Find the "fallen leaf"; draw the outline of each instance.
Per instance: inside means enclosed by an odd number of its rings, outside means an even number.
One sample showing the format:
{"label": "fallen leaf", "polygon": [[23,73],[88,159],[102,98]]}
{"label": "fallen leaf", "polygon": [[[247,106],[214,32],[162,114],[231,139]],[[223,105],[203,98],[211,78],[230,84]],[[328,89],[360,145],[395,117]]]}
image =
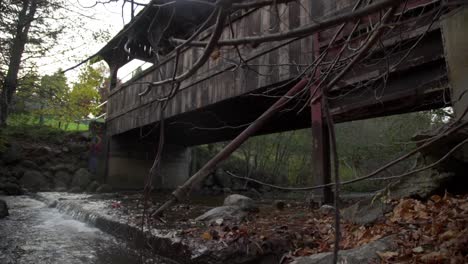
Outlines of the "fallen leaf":
{"label": "fallen leaf", "polygon": [[423,247],[419,246],[417,247],[412,249],[412,252],[416,253],[420,253],[424,252],[424,251]]}
{"label": "fallen leaf", "polygon": [[210,233],[206,232],[205,231],[202,235],[202,238],[206,240],[212,240],[212,235]]}
{"label": "fallen leaf", "polygon": [[422,256],[421,256],[420,260],[425,263],[439,263],[444,259],[444,255],[440,252],[433,252],[426,254]]}

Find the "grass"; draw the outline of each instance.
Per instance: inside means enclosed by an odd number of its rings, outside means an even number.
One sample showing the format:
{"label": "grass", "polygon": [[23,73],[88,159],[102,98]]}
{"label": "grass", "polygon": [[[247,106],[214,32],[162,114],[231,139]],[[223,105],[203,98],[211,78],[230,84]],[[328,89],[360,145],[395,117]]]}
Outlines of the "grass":
{"label": "grass", "polygon": [[88,124],[82,123],[79,124],[75,122],[65,123],[51,117],[45,117],[42,125],[39,122],[39,117],[29,114],[11,114],[7,120],[8,126],[17,127],[26,126],[44,126],[70,132],[83,131],[88,131],[89,127]]}
{"label": "grass", "polygon": [[9,117],[7,121],[8,126],[0,130],[0,153],[4,152],[7,148],[8,143],[13,140],[20,140],[43,141],[54,142],[60,144],[68,135],[83,131],[88,131],[88,124],[81,124],[71,123],[66,126],[58,126],[59,122],[52,118],[47,118],[44,120],[44,124],[40,125],[38,118],[31,115],[21,114],[14,114]]}

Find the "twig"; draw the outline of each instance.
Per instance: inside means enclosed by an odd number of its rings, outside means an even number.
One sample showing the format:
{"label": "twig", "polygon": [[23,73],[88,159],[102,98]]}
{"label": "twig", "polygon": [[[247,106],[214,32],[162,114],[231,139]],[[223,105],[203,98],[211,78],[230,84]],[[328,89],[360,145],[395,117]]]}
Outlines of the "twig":
{"label": "twig", "polygon": [[[259,36],[251,36],[242,38],[218,41],[218,46],[227,46],[240,45],[253,44],[257,45],[266,42],[279,41],[291,38],[302,37],[308,36],[319,31],[332,27],[345,22],[351,21],[400,3],[404,0],[384,0],[367,6],[356,11],[338,15],[314,24],[301,27],[284,32]],[[202,41],[194,41],[189,44],[191,46],[206,46],[208,42]],[[186,40],[176,39],[172,40],[178,43],[182,43]]]}

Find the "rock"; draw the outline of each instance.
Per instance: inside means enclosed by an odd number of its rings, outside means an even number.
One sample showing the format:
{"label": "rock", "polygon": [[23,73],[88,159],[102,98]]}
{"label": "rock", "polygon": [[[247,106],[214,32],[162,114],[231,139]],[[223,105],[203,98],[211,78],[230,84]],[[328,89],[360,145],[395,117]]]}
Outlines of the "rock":
{"label": "rock", "polygon": [[392,210],[392,205],[388,203],[383,202],[381,198],[368,198],[358,202],[351,206],[341,210],[342,217],[346,220],[356,224],[365,225],[370,224],[374,222]]}
{"label": "rock", "polygon": [[62,151],[66,153],[70,152],[70,149],[68,147],[64,146],[63,148],[62,146]]}
{"label": "rock", "polygon": [[68,148],[71,150],[69,151],[76,154],[87,151],[87,146],[85,144],[75,143],[73,142],[68,145]]}
{"label": "rock", "polygon": [[0,219],[3,218],[4,218],[9,215],[7,203],[3,200],[0,200]]}
{"label": "rock", "polygon": [[94,181],[90,183],[86,189],[86,192],[93,193],[91,192],[96,192],[96,191],[99,187],[99,183],[96,181]]}
{"label": "rock", "polygon": [[67,190],[67,188],[65,187],[56,187],[55,190],[57,192],[66,192]]}
{"label": "rock", "polygon": [[428,198],[434,194],[440,192],[444,192],[450,181],[452,181],[456,176],[452,173],[440,173],[434,170],[428,170],[416,174],[409,177],[405,177],[394,183],[388,188],[389,198],[396,200],[402,198],[408,197],[425,199]]}
{"label": "rock", "polygon": [[34,161],[30,160],[24,160],[20,163],[20,167],[21,166],[28,169],[38,170],[40,169],[39,167]]}
{"label": "rock", "polygon": [[78,186],[74,186],[68,191],[71,193],[78,193],[82,192],[82,189]]}
{"label": "rock", "polygon": [[81,168],[77,170],[74,175],[71,184],[72,187],[78,187],[81,189],[85,189],[88,184],[90,183],[91,179],[91,175],[87,169]]}
{"label": "rock", "polygon": [[233,194],[226,197],[223,204],[225,206],[236,206],[240,208],[245,211],[259,211],[258,207],[255,202],[251,198],[241,195],[237,194]]}
{"label": "rock", "polygon": [[50,170],[54,172],[61,171],[66,171],[71,173],[75,172],[76,168],[75,166],[71,164],[60,163],[49,167]]}
{"label": "rock", "polygon": [[[346,250],[340,250],[339,253],[338,263],[356,264],[369,263],[380,263],[380,259],[377,252],[383,252],[395,250],[397,246],[395,242],[395,237],[396,236],[392,235],[367,244],[357,248]],[[321,253],[309,256],[301,257],[294,260],[291,264],[327,264],[332,263],[333,259],[333,252],[328,252],[326,253]]]}
{"label": "rock", "polygon": [[0,183],[0,190],[4,192],[5,194],[10,195],[21,195],[23,194],[23,190],[22,189],[18,184],[11,182],[3,182],[5,183]]}
{"label": "rock", "polygon": [[196,221],[207,222],[209,225],[213,222],[220,221],[217,219],[221,219],[235,222],[240,222],[245,219],[245,218],[248,214],[249,213],[243,210],[238,206],[222,206],[220,207],[216,207],[208,211],[195,219]]}
{"label": "rock", "polygon": [[103,184],[97,188],[96,191],[98,193],[107,193],[112,192],[112,187],[110,185],[106,184]]}
{"label": "rock", "polygon": [[58,201],[56,200],[54,200],[48,204],[49,209],[50,208],[54,208],[57,207],[58,203]]}
{"label": "rock", "polygon": [[71,182],[72,176],[66,171],[61,170],[61,171],[56,172],[54,178],[54,184],[55,188],[57,188],[64,187],[66,190]]}
{"label": "rock", "polygon": [[23,158],[23,150],[21,146],[21,145],[18,144],[13,142],[14,143],[11,143],[7,150],[1,155],[1,158],[5,164],[11,164],[15,163],[19,161]]}
{"label": "rock", "polygon": [[40,172],[31,170],[27,170],[24,174],[20,181],[21,185],[26,188],[33,191],[46,191],[49,189],[49,185],[45,178],[44,177]]}
{"label": "rock", "polygon": [[319,212],[325,215],[330,215],[335,213],[335,207],[334,207],[330,205],[323,205],[319,208]]}

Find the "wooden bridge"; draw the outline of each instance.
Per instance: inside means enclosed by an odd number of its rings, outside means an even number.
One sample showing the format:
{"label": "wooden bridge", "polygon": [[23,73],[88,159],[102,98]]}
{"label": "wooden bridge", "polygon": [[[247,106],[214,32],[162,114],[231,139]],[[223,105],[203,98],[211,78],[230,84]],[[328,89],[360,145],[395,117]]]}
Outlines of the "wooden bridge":
{"label": "wooden bridge", "polygon": [[[154,157],[159,130],[154,127],[165,117],[165,139],[169,146],[165,151],[160,179],[156,179],[156,186],[174,188],[188,177],[190,152],[186,147],[231,139],[235,137],[296,83],[303,72],[317,66],[316,76],[326,78],[329,64],[338,63],[337,69],[345,67],[379,24],[384,13],[357,7],[355,13],[362,13],[360,17],[348,18],[358,1],[346,0],[313,0],[277,1],[278,5],[270,5],[239,9],[230,16],[230,23],[225,24],[220,40],[253,38],[247,45],[219,45],[197,72],[181,82],[177,93],[169,100],[163,100],[175,90],[171,83],[155,86],[151,84],[183,73],[192,68],[203,53],[205,43],[213,33],[212,21],[193,43],[179,51],[173,50],[177,39],[186,39],[213,11],[213,5],[188,0],[172,2],[154,1],[144,9],[115,37],[98,53],[110,66],[112,78],[107,107],[106,131],[109,138],[107,172],[108,181],[117,187],[142,187],[142,177],[146,175]],[[366,57],[357,64],[337,83],[330,89],[328,96],[334,121],[339,122],[439,108],[452,105],[453,92],[448,89],[449,85],[440,19],[460,5],[444,1],[411,0],[402,2],[394,14],[388,29]],[[311,119],[322,118],[310,114],[310,93],[295,98],[262,129],[257,134],[262,134],[311,127]],[[123,85],[116,78],[118,69],[133,59],[139,59],[155,64]],[[317,25],[322,30],[279,41],[253,41],[258,37],[301,29],[308,25]],[[328,182],[327,175],[318,175],[317,183]],[[366,7],[376,6],[385,1],[376,1]],[[346,59],[333,62],[337,54]],[[313,63],[322,56],[319,66]],[[160,110],[166,104],[165,111]]]}

